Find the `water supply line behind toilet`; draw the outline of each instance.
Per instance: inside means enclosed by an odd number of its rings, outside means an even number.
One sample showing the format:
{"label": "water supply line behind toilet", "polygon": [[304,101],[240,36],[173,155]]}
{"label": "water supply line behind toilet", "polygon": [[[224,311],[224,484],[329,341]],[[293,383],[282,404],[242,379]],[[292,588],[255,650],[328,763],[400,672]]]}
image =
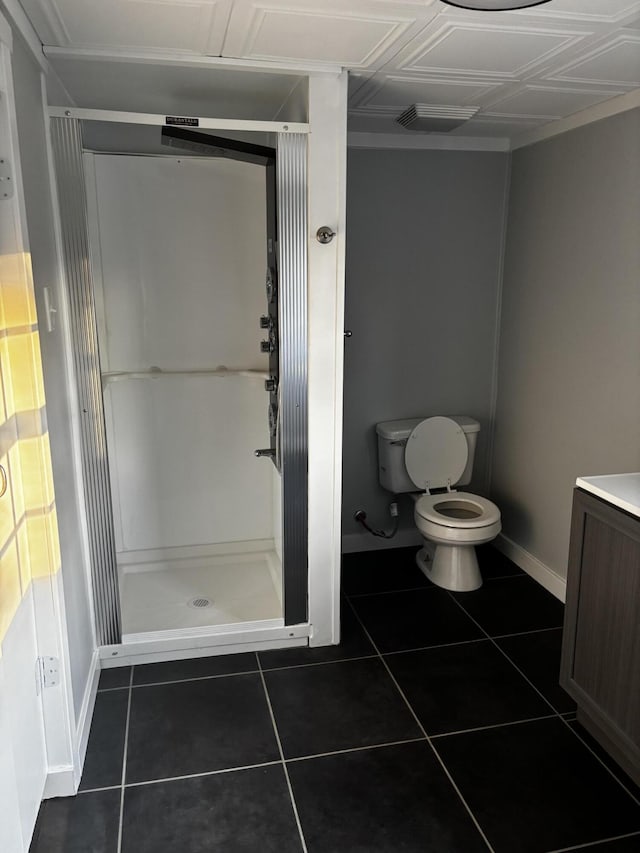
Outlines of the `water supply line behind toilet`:
{"label": "water supply line behind toilet", "polygon": [[391,539],[396,535],[398,531],[399,521],[398,504],[395,498],[389,505],[389,511],[390,515],[394,520],[393,526],[391,531],[387,531],[380,529],[376,529],[370,526],[367,522],[367,515],[365,510],[361,509],[357,510],[354,514],[354,519],[366,529],[369,533],[378,538]]}

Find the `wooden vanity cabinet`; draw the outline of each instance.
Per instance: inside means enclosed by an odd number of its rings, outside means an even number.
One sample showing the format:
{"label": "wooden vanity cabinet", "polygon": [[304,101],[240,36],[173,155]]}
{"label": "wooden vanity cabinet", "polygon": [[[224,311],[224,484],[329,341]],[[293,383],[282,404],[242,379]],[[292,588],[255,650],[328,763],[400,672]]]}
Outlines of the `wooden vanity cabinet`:
{"label": "wooden vanity cabinet", "polygon": [[560,683],[578,704],[577,719],[599,742],[636,783],[640,785],[640,519],[581,489],[574,489]]}

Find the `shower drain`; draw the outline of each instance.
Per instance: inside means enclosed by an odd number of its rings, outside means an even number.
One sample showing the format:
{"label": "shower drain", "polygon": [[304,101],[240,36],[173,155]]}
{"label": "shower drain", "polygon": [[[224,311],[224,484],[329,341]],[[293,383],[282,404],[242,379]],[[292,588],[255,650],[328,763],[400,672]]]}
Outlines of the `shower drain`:
{"label": "shower drain", "polygon": [[192,599],[188,602],[188,606],[195,608],[207,608],[213,606],[212,600],[203,596],[199,596]]}

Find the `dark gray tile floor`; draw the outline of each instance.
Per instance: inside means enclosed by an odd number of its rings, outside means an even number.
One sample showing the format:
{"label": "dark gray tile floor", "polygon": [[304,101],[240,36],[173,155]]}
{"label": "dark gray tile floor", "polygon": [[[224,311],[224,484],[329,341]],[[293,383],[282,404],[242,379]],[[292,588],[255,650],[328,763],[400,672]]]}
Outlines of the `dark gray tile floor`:
{"label": "dark gray tile floor", "polygon": [[81,789],[77,797],[44,802],[30,853],[298,853],[475,853],[546,853],[575,850],[627,853],[640,850],[640,792],[575,721],[575,705],[557,684],[563,606],[495,550],[484,546],[479,554],[485,585],[475,593],[453,594],[433,588],[414,565],[415,548],[345,556],[343,640],[339,647],[260,652],[108,670],[102,674]]}

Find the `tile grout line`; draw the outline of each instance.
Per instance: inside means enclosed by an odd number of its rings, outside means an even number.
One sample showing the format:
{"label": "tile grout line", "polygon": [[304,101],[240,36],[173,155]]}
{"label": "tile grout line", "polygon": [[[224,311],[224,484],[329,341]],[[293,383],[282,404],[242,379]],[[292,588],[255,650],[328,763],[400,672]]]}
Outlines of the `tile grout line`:
{"label": "tile grout line", "polygon": [[374,654],[369,654],[367,655],[361,655],[353,657],[340,658],[331,660],[315,661],[304,664],[293,664],[285,666],[263,668],[263,672],[275,672],[292,669],[306,668],[320,666],[328,664],[334,664],[371,659],[375,659],[378,655]]}
{"label": "tile grout line", "polygon": [[120,789],[121,787],[119,818],[117,845],[117,853],[121,853],[122,847],[123,823],[126,771],[129,731],[132,696],[132,687],[134,675],[135,665],[132,665],[130,675],[128,699],[125,729],[122,772]]}
{"label": "tile grout line", "polygon": [[308,853],[305,839],[297,807],[289,774],[275,717],[258,652],[254,652],[259,670],[261,680],[272,723],[273,728],[288,789],[292,808],[297,827],[302,848],[302,853]]}
{"label": "tile grout line", "polygon": [[[186,678],[135,684],[130,684],[130,689],[138,689],[147,687],[160,686],[183,683],[193,681],[198,681],[209,680],[228,677],[235,677],[248,674],[256,674],[260,671],[258,669],[225,673],[213,674],[205,676],[195,676]],[[122,687],[102,688],[97,692],[112,692],[120,690],[128,690],[129,686],[120,686]]]}
{"label": "tile grout line", "polygon": [[452,593],[448,591],[449,596],[475,625],[485,634],[486,638],[490,640],[498,651],[502,654],[531,687],[553,711],[555,716],[583,745],[636,804],[640,806],[640,799],[635,796],[588,744],[569,724],[570,721],[565,718],[552,704],[520,668],[477,621],[464,607]]}
{"label": "tile grout line", "polygon": [[529,630],[530,631],[515,632],[504,634],[495,635],[494,639],[507,639],[513,637],[517,637],[526,636],[530,634],[539,634],[547,632],[556,631],[562,631],[562,625],[553,627]]}
{"label": "tile grout line", "polygon": [[555,719],[557,715],[555,712],[552,714],[544,715],[523,719],[509,721],[500,723],[474,727],[466,729],[430,735],[431,740],[442,739],[447,737],[509,727],[543,720]]}
{"label": "tile grout line", "polygon": [[640,841],[640,832],[637,831],[621,835],[604,838],[578,845],[556,849],[548,852],[551,853],[570,853],[570,851],[575,851],[586,850],[595,846],[613,841],[624,840],[630,838],[638,838]]}
{"label": "tile grout line", "polygon": [[381,590],[369,592],[351,593],[347,592],[344,593],[345,597],[350,598],[359,598],[372,597],[395,594],[396,593],[400,593],[415,592],[425,590],[429,591],[430,587],[423,585],[423,586],[404,588],[389,590]]}
{"label": "tile grout line", "polygon": [[[421,591],[436,591],[433,586],[428,584],[415,587],[372,591],[370,592],[344,592],[345,596],[351,598],[374,597],[374,596],[391,595],[398,593],[414,592]],[[505,575],[483,579],[487,582],[499,580],[504,580],[521,577],[527,577],[526,573]]]}
{"label": "tile grout line", "polygon": [[79,789],[76,793],[77,796],[87,794],[91,794],[114,790],[120,790],[122,786],[120,783],[119,785],[105,786],[93,788]]}
{"label": "tile grout line", "polygon": [[385,657],[418,652],[443,649],[444,648],[456,647],[466,645],[486,642],[486,638],[482,637],[469,640],[451,642],[449,643],[441,643],[433,645],[413,647],[405,649],[400,649],[391,651],[379,652],[379,654],[383,654]]}
{"label": "tile grout line", "polygon": [[430,738],[393,674],[370,634],[363,623],[351,602],[348,600],[349,605],[356,618],[372,645],[376,651],[381,662],[410,712],[437,760],[444,772],[485,843],[490,853],[495,853],[483,830],[439,754],[432,743]]}
{"label": "tile grout line", "polygon": [[328,757],[373,749],[377,749],[412,743],[423,743],[427,739],[423,736],[390,742],[379,743],[347,748],[321,753],[292,757],[284,760],[289,764],[297,762],[314,760],[315,759]]}
{"label": "tile grout line", "polygon": [[167,782],[173,782],[191,779],[207,777],[234,772],[240,772],[246,770],[278,765],[282,763],[279,758],[278,760],[263,762],[255,764],[236,766],[215,770],[169,777],[165,777],[126,783],[125,788],[143,787],[149,785],[161,784]]}

